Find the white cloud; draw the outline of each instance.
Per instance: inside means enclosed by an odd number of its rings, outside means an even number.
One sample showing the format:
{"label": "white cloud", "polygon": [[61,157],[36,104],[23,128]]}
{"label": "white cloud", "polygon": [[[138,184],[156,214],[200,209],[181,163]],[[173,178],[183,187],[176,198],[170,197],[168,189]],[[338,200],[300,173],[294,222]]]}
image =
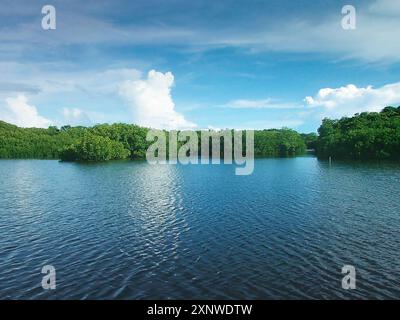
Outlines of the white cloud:
{"label": "white cloud", "polygon": [[[63,97],[62,103],[67,108],[61,108],[53,116],[52,124],[60,125],[92,125],[96,123],[115,121],[135,122],[139,124],[160,128],[173,129],[195,128],[195,124],[186,120],[183,114],[177,112],[171,93],[174,80],[172,73],[163,73],[152,71],[146,77],[142,77],[142,72],[133,68],[113,68],[97,71],[82,71],[76,70],[59,72],[55,71],[50,72],[45,69],[43,73],[38,73],[34,66],[27,68],[21,64],[14,64],[12,68],[0,62],[0,74],[3,70],[5,78],[12,79],[12,83],[0,83],[0,98],[5,99],[13,95],[14,91],[25,96],[23,91],[25,82],[34,85],[38,89],[35,93],[36,101],[46,103],[49,98],[57,101],[59,96]],[[83,102],[91,107],[95,106],[99,98],[107,102],[114,101],[113,110],[104,108],[95,111],[79,105]],[[128,120],[126,116],[126,109],[122,107],[118,109],[116,96],[118,94],[127,100],[134,117]],[[24,117],[20,115],[17,122],[16,116],[11,117],[11,112],[3,108],[1,116],[11,122],[20,124],[25,123]],[[32,122],[46,127],[47,123]],[[75,97],[83,96],[82,102]],[[24,79],[24,82],[17,82],[16,79]]]}
{"label": "white cloud", "polygon": [[118,87],[121,82],[134,79],[140,79],[141,75],[140,71],[134,68],[116,68],[83,70],[69,63],[62,63],[56,66],[56,68],[45,63],[29,63],[7,62],[0,62],[0,73],[5,80],[0,81],[0,96],[7,97],[16,93],[25,93],[43,95],[78,92],[86,94],[88,96],[94,96],[112,94],[118,93]]}
{"label": "white cloud", "polygon": [[274,20],[274,24],[269,24],[266,20],[265,25],[247,26],[239,29],[221,30],[213,31],[212,35],[208,33],[203,33],[197,37],[202,39],[205,45],[211,46],[233,46],[247,48],[251,52],[261,52],[265,51],[328,54],[333,58],[338,56],[342,59],[355,59],[363,61],[385,63],[392,63],[400,61],[400,42],[396,41],[400,27],[399,13],[400,9],[400,2],[391,0],[376,0],[369,6],[360,4],[356,6],[357,14],[357,25],[355,30],[343,30],[341,26],[341,6],[335,11],[317,17],[309,18],[303,17],[289,18],[279,22]]}
{"label": "white cloud", "polygon": [[400,42],[396,41],[400,27],[400,21],[399,17],[400,7],[399,1],[387,0],[376,0],[370,5],[356,4],[357,16],[356,30],[343,30],[341,26],[341,6],[339,5],[336,11],[324,12],[318,17],[309,18],[305,17],[288,18],[283,21],[275,21],[271,25],[267,20],[264,25],[246,26],[239,29],[221,30],[213,31],[213,36],[204,34],[202,38],[207,45],[224,46],[234,46],[248,48],[252,52],[264,51],[306,53],[315,53],[330,54],[332,58],[338,56],[342,59],[357,59],[364,61],[387,63],[399,62],[400,56]]}
{"label": "white cloud", "polygon": [[233,100],[229,102],[222,106],[223,107],[231,108],[236,109],[295,109],[300,107],[302,107],[297,105],[289,103],[283,103],[277,102],[270,98],[265,99],[251,100],[245,99],[241,99]]}
{"label": "white cloud", "polygon": [[65,123],[69,125],[90,125],[93,123],[92,122],[88,114],[84,111],[78,108],[63,108],[63,111],[62,111]]}
{"label": "white cloud", "polygon": [[7,98],[5,106],[0,107],[0,119],[7,122],[14,124],[21,127],[36,127],[45,128],[52,124],[52,121],[43,117],[39,115],[36,107],[32,105],[29,105],[26,96],[22,94],[18,94],[16,98]]}
{"label": "white cloud", "polygon": [[[179,22],[173,19],[159,23],[125,24],[119,25],[85,12],[85,7],[64,13],[60,26],[54,34],[43,33],[35,20],[28,20],[11,28],[7,25],[0,27],[0,42],[7,43],[0,54],[13,57],[19,52],[30,49],[34,45],[44,43],[53,47],[87,43],[92,45],[105,44],[153,44],[184,45],[194,51],[200,51],[228,46],[245,48],[251,51],[270,51],[332,54],[347,59],[356,58],[364,61],[395,62],[400,61],[400,42],[396,41],[400,27],[400,5],[398,0],[376,0],[357,4],[357,29],[349,31],[341,29],[341,4],[329,10],[321,10],[318,15],[303,15],[301,11],[294,17],[290,14],[286,17],[275,16],[265,19],[265,12],[260,12],[257,19],[246,19],[240,14],[235,17],[229,18],[223,23],[218,19],[211,21],[201,15],[191,16],[189,11],[187,17]],[[166,12],[164,16],[160,14],[161,21],[164,17],[173,18]],[[235,18],[240,18],[240,23],[236,23]],[[43,46],[47,51],[48,46]],[[138,9],[137,14],[142,13]]]}
{"label": "white cloud", "polygon": [[187,129],[196,127],[195,124],[186,120],[183,115],[177,112],[170,92],[174,82],[174,75],[170,72],[163,73],[151,70],[145,79],[133,80],[126,81],[121,84],[119,92],[121,96],[125,98],[131,107],[135,122],[140,125],[160,129]]}
{"label": "white cloud", "polygon": [[305,99],[307,106],[311,107],[322,108],[321,112],[322,116],[333,117],[351,116],[357,113],[365,111],[376,112],[389,105],[400,105],[400,82],[376,88],[369,86],[360,88],[352,84],[338,88],[326,88],[320,89],[314,97],[308,96]]}

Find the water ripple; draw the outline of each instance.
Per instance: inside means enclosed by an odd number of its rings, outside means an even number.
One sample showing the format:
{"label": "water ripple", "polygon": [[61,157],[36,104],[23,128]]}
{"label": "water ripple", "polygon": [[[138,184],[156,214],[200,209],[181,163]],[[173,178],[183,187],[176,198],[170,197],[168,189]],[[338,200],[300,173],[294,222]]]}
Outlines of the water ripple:
{"label": "water ripple", "polygon": [[[396,165],[377,165],[338,163],[331,166],[312,157],[289,159],[258,159],[253,176],[234,176],[232,166],[150,166],[143,162],[115,162],[92,165],[60,163],[56,161],[0,161],[0,195],[0,296],[6,299],[299,299],[400,299],[400,234],[399,196],[400,168]],[[357,290],[346,291],[341,288],[341,269],[346,263],[357,267]],[[41,288],[41,267],[47,264],[54,265],[57,271],[57,289],[49,292]]]}

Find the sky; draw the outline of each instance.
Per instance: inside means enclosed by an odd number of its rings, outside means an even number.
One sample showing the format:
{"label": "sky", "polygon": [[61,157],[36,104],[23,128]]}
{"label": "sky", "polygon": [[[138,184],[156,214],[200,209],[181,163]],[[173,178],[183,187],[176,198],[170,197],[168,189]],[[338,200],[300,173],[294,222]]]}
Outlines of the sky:
{"label": "sky", "polygon": [[[40,127],[123,122],[164,129],[263,129],[289,127],[301,132],[316,132],[323,118],[328,117],[334,119],[365,111],[378,111],[387,105],[400,106],[400,0],[305,0],[293,1],[229,0],[211,1],[197,0],[71,1],[0,0],[0,119],[24,127]],[[43,5],[52,5],[56,11],[56,29],[48,30],[42,29]],[[342,19],[349,16],[341,11],[344,5],[352,5],[356,11],[355,29],[342,28]]]}

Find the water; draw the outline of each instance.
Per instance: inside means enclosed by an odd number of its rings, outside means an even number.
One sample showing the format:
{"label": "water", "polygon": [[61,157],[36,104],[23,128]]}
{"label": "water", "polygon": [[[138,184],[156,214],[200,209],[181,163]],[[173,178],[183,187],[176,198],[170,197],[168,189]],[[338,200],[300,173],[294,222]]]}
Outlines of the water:
{"label": "water", "polygon": [[[0,299],[196,299],[273,299],[400,298],[400,185],[400,167],[394,164],[365,164],[319,161],[312,156],[288,159],[256,159],[254,174],[247,176],[235,176],[231,165],[151,166],[144,162],[113,162],[101,164],[61,163],[57,161],[13,160],[0,160]],[[357,290],[344,290],[341,286],[341,268],[347,264],[355,266],[357,273]],[[56,268],[57,290],[43,290],[41,268],[48,263]]]}

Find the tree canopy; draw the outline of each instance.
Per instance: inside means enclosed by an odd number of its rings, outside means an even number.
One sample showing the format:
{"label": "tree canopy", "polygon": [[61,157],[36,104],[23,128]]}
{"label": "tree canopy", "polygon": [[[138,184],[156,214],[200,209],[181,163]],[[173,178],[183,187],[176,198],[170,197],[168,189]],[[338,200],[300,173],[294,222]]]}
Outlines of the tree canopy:
{"label": "tree canopy", "polygon": [[[278,129],[258,130],[254,131],[254,155],[259,157],[266,156],[292,156],[302,154],[308,149],[315,149],[318,157],[323,158],[331,157],[349,159],[400,159],[400,107],[386,107],[380,112],[364,112],[351,117],[344,117],[338,120],[324,119],[318,130],[318,137],[315,133],[301,134],[289,128]],[[145,141],[149,129],[135,125],[119,123],[113,124],[101,124],[90,127],[78,127],[65,126],[58,128],[53,126],[46,129],[34,128],[21,128],[0,120],[0,158],[19,158],[60,159],[68,161],[103,161],[115,159],[136,158],[144,158],[147,150],[151,142]],[[184,141],[177,144],[182,145]]]}
{"label": "tree canopy", "polygon": [[[67,161],[103,161],[115,159],[136,158],[144,158],[151,142],[146,141],[146,136],[149,129],[135,125],[118,123],[114,124],[101,124],[90,127],[78,127],[64,126],[60,128],[51,127],[47,129],[29,128],[22,128],[0,121],[0,158],[26,158],[49,159],[61,159]],[[291,156],[304,153],[306,149],[305,141],[300,134],[293,130],[285,128],[281,129],[257,130],[254,134],[254,156]],[[184,141],[177,144],[182,145]],[[223,150],[223,144],[220,149]]]}
{"label": "tree canopy", "polygon": [[322,158],[330,157],[356,159],[400,159],[400,107],[386,107],[380,112],[364,112],[351,117],[344,117],[338,120],[324,119],[318,130],[319,135],[317,143],[317,155]]}
{"label": "tree canopy", "polygon": [[96,135],[90,132],[85,132],[83,136],[80,138],[73,144],[63,149],[60,155],[61,159],[68,161],[104,161],[118,159],[124,159],[129,157],[130,153],[128,149],[125,149],[123,143],[111,139],[100,135]]}

